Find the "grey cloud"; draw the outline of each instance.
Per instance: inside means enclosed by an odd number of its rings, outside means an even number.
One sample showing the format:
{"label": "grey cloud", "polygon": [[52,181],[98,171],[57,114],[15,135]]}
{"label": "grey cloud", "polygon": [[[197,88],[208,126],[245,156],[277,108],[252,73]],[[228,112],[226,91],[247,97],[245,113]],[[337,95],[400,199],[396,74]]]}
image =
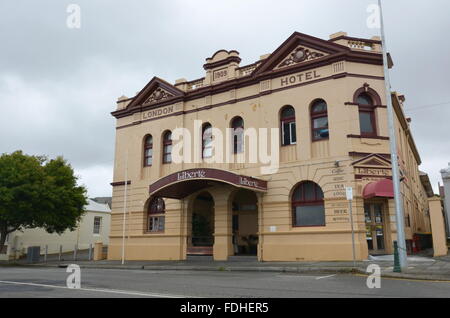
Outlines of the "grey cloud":
{"label": "grey cloud", "polygon": [[[353,36],[371,37],[380,31],[366,28],[367,6],[376,0],[316,1],[225,0],[115,1],[100,0],[50,1],[9,1],[0,2],[0,29],[8,31],[0,33],[0,99],[3,113],[0,119],[0,150],[6,153],[20,148],[29,153],[54,155],[63,154],[71,162],[88,187],[91,195],[109,195],[114,151],[114,120],[109,114],[114,108],[117,97],[123,94],[130,96],[139,91],[155,74],[171,82],[180,77],[194,79],[203,76],[203,60],[219,49],[237,49],[241,54],[242,64],[253,63],[260,55],[274,51],[292,32],[297,31],[327,39],[329,34],[343,30]],[[396,64],[391,74],[393,87],[407,96],[406,112],[413,118],[412,130],[424,163],[422,169],[430,173],[434,185],[438,182],[440,169],[450,161],[450,148],[446,136],[450,105],[408,112],[408,108],[441,102],[450,101],[448,70],[450,66],[450,42],[443,40],[450,27],[448,15],[450,4],[447,0],[435,0],[431,3],[399,0],[385,2],[386,26],[389,48]],[[81,6],[81,30],[66,28],[67,6],[72,2]]]}

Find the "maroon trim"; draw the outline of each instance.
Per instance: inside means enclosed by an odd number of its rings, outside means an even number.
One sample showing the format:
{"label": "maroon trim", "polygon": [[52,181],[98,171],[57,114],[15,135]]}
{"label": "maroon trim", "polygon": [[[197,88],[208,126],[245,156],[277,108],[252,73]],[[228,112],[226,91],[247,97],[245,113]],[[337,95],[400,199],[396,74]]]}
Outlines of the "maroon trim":
{"label": "maroon trim", "polygon": [[391,157],[390,154],[374,153],[376,154],[372,153],[354,152],[349,152],[349,156],[356,157],[363,157],[365,158],[361,158],[361,160],[371,156],[374,155],[378,157],[384,158],[386,160],[390,160]]}
{"label": "maroon trim", "polygon": [[[126,117],[135,113],[149,110],[169,105],[178,102],[184,102],[197,99],[214,94],[222,93],[234,89],[248,86],[256,84],[263,80],[299,72],[321,66],[323,65],[313,65],[310,67],[304,67],[305,63],[301,63],[300,66],[291,70],[286,70],[282,69],[282,72],[271,73],[269,76],[263,75],[255,79],[246,77],[246,78],[241,81],[233,80],[210,86],[207,86],[187,93],[182,97],[175,97],[153,104],[145,106],[123,109],[111,112],[114,117],[119,118]],[[270,91],[263,92],[253,95],[237,99],[233,99],[228,101],[188,111],[183,111],[141,121],[142,122],[159,119],[166,117],[193,112],[201,111],[208,107],[210,108],[228,105],[233,102],[234,103],[256,98],[269,94],[277,92],[309,85],[328,80],[334,79],[334,76],[328,76],[307,82],[278,88]],[[379,80],[384,80],[384,77],[350,73],[342,73],[343,77],[352,77]],[[135,125],[136,123],[128,124],[127,126]],[[327,65],[331,63],[325,63],[324,65]]]}
{"label": "maroon trim", "polygon": [[356,180],[361,180],[363,178],[370,178],[381,179],[379,180],[384,179],[391,179],[392,181],[392,176],[378,176],[363,174],[356,174],[355,176],[355,180],[358,179]]}
{"label": "maroon trim", "polygon": [[124,186],[125,184],[129,185],[131,184],[131,180],[130,180],[126,182],[125,181],[115,182],[110,183],[110,185],[114,187],[117,186]]}
{"label": "maroon trim", "polygon": [[159,87],[160,87],[175,96],[166,100],[175,100],[183,97],[185,94],[184,92],[173,85],[157,77],[153,77],[147,85],[137,94],[126,108],[122,111],[126,110],[130,110],[132,108],[136,107],[140,109],[142,108],[142,105],[149,94]]}
{"label": "maroon trim", "polygon": [[205,168],[200,168],[196,169],[191,169],[177,172],[164,177],[158,180],[149,186],[149,191],[150,195],[177,199],[181,199],[193,193],[209,186],[215,182],[213,181],[231,184],[240,188],[245,188],[258,191],[267,191],[267,181],[247,176],[239,175],[224,170]]}
{"label": "maroon trim", "polygon": [[372,139],[385,140],[389,140],[389,137],[386,137],[374,135],[356,135],[350,134],[346,136],[348,137],[346,138],[363,138]]}
{"label": "maroon trim", "polygon": [[353,96],[353,103],[358,104],[359,106],[358,100],[357,100],[360,95],[364,93],[366,93],[372,100],[372,105],[363,105],[369,107],[374,107],[374,105],[382,105],[382,103],[381,99],[379,95],[374,89],[370,88],[368,84],[367,83],[363,85],[363,86],[356,90]]}
{"label": "maroon trim", "polygon": [[370,121],[372,129],[372,132],[362,132],[361,130],[361,136],[363,136],[365,138],[372,138],[377,137],[376,120],[375,113],[373,108],[367,108],[359,107],[359,116],[363,113],[369,114],[370,116]]}
{"label": "maroon trim", "polygon": [[[151,201],[148,207],[148,214],[151,215],[161,215],[165,213],[165,203],[163,199],[159,197],[154,197]],[[163,205],[161,209],[157,209],[159,208],[159,204]]]}
{"label": "maroon trim", "polygon": [[[311,105],[310,111],[311,121],[311,131],[312,135],[311,136],[313,142],[317,141],[328,140],[330,136],[326,137],[320,137],[316,138],[315,135],[315,131],[326,129],[329,131],[329,126],[327,121],[327,126],[320,127],[316,128],[314,126],[314,120],[322,118],[327,118],[328,120],[328,116],[327,112],[328,110],[328,106],[325,101],[321,99],[316,99]],[[326,106],[326,110],[322,111],[314,112],[313,109],[314,108],[316,104],[321,103],[322,101],[325,105]]]}
{"label": "maroon trim", "polygon": [[[291,196],[292,220],[292,227],[326,227],[326,219],[325,224],[311,225],[296,225],[296,212],[294,208],[304,206],[323,206],[325,214],[325,208],[323,196],[323,192],[319,185],[311,181],[305,181],[298,184],[294,189]],[[305,200],[305,199],[297,201],[293,200],[296,192],[300,189],[302,193],[300,197],[305,198],[305,185],[312,184],[314,185],[314,200]]]}
{"label": "maroon trim", "polygon": [[[294,143],[285,144],[284,141],[284,133],[285,133],[284,129],[284,125],[292,123],[296,124],[295,109],[294,107],[290,105],[285,105],[287,106],[283,106],[280,110],[280,127],[281,137],[280,135],[281,143],[281,147],[294,145]],[[285,110],[291,108],[294,112],[294,116],[282,117]],[[290,136],[290,140],[292,140],[292,136]],[[290,130],[289,133],[290,135]]]}
{"label": "maroon trim", "polygon": [[[209,127],[211,130],[211,135],[212,133],[212,125],[209,123],[204,123],[202,127],[202,151],[201,156],[202,154],[202,159],[212,158],[211,157],[213,156],[206,157],[204,156],[204,152],[206,148],[205,143],[206,141],[205,136],[205,132]],[[209,148],[213,149],[212,145]],[[212,134],[211,136],[211,142],[212,140]]]}
{"label": "maroon trim", "polygon": [[230,50],[230,51],[223,49],[219,49],[221,50],[216,51],[211,57],[206,59],[206,61],[208,61],[214,59],[214,58],[218,53],[223,52],[228,53],[226,54],[237,53],[239,55],[240,53],[239,52],[235,50]]}
{"label": "maroon trim", "polygon": [[294,50],[297,46],[302,45],[333,55],[339,53],[343,54],[347,54],[351,53],[351,49],[345,46],[334,43],[315,37],[297,32],[294,32],[291,36],[280,45],[264,62],[255,69],[254,74],[257,75],[263,73],[272,69],[276,67],[282,60],[284,58]]}
{"label": "maroon trim", "polygon": [[[242,137],[243,138],[244,137],[243,133],[241,137],[241,142],[239,143],[237,134],[235,133],[236,129],[242,129],[242,134],[244,129],[245,123],[242,117],[240,116],[236,116],[231,120],[230,125],[233,130],[232,132],[233,140],[233,154],[242,153],[243,151],[242,147],[243,143]],[[235,122],[238,120],[242,121],[240,125],[236,125]],[[241,149],[240,147],[241,151],[238,151],[239,145],[240,143]]]}
{"label": "maroon trim", "polygon": [[227,58],[223,60],[222,60],[212,63],[207,63],[203,65],[203,67],[206,71],[207,70],[227,65],[234,62],[238,64],[241,62],[241,58],[240,58],[236,56],[231,56]]}
{"label": "maroon trim", "polygon": [[[353,102],[345,102],[344,105],[351,106],[359,106],[363,107],[368,105],[365,105]],[[371,107],[376,108],[387,108],[387,105],[374,105]]]}
{"label": "maroon trim", "polygon": [[[171,131],[166,131],[163,136],[163,164],[168,164],[172,162],[173,161],[166,161],[166,155],[171,155],[171,151],[167,151],[168,146],[172,146]],[[170,134],[170,140],[169,137],[168,137]]]}
{"label": "maroon trim", "polygon": [[[149,158],[151,158],[152,159],[151,161],[153,162],[153,151],[151,156],[147,156],[147,151],[151,149],[153,149],[153,139],[152,135],[147,135],[145,139],[144,152],[144,167],[148,167],[152,166],[152,162],[151,164],[147,164]],[[148,138],[151,138],[151,143],[149,143],[147,142]]]}
{"label": "maroon trim", "polygon": [[[352,165],[355,165],[372,157],[375,157],[389,164],[391,164],[390,157],[390,155],[386,154],[376,154],[370,153],[372,154],[360,153],[348,153],[351,155],[363,155],[364,157],[357,160],[352,163]],[[385,157],[383,156],[389,156],[389,159]],[[389,167],[388,169],[390,169]]]}
{"label": "maroon trim", "polygon": [[345,36],[343,35],[329,40],[330,42],[334,42],[339,40],[344,39],[352,41],[357,41],[369,43],[374,44],[381,44],[383,43],[379,40],[368,39],[353,37]]}

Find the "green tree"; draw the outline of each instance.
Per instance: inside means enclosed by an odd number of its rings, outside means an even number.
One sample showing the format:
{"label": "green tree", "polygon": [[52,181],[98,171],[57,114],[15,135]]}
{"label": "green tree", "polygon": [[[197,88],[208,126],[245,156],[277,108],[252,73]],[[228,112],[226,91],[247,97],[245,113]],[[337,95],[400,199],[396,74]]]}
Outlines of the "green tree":
{"label": "green tree", "polygon": [[84,213],[84,207],[87,203],[86,190],[83,186],[77,186],[77,179],[71,166],[61,157],[50,160],[43,156],[31,156],[24,154],[19,150],[11,154],[1,154],[0,159],[0,251],[4,247],[7,234],[15,231],[28,228],[44,228],[47,232],[62,234],[66,229],[75,230],[79,221]]}

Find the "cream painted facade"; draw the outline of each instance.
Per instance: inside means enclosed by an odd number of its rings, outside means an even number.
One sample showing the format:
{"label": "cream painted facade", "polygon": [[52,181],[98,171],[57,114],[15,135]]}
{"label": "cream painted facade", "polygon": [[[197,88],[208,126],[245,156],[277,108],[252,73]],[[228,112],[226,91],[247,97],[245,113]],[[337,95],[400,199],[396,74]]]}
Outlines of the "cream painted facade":
{"label": "cream painted facade", "polygon": [[[354,187],[353,211],[357,259],[367,259],[370,253],[392,253],[392,241],[396,239],[394,200],[388,197],[363,198],[366,185],[391,178],[387,116],[380,38],[362,39],[349,37],[344,33],[338,33],[325,40],[299,33],[295,33],[271,54],[264,55],[255,64],[240,66],[239,52],[220,50],[206,60],[204,78],[192,81],[180,79],[173,85],[155,77],[134,98],[120,97],[113,115],[117,118],[111,230],[108,259],[121,259],[125,196],[126,187],[125,256],[127,260],[184,260],[189,253],[209,251],[203,249],[197,223],[210,214],[205,231],[214,260],[223,260],[242,251],[246,244],[251,254],[251,239],[257,238],[255,250],[260,261],[352,260],[351,229],[348,202],[345,197],[345,187]],[[251,142],[244,142],[246,163],[208,163],[202,157],[202,128],[196,125],[196,120],[208,123],[226,136],[232,120],[238,116],[244,121],[244,128],[280,128],[283,108],[289,105],[295,110],[295,144],[278,146],[280,166],[276,173],[263,174],[261,168],[267,164],[249,161]],[[404,97],[392,92],[396,118],[405,213],[409,217],[406,223],[407,239],[411,240],[414,234],[431,232],[427,197],[432,196],[432,189],[425,186],[418,169],[421,161],[403,111]],[[296,187],[308,181],[315,183],[323,192],[324,225],[298,226],[293,197]],[[178,127],[184,127],[201,139],[190,148],[198,163],[163,163],[164,135]],[[326,102],[327,136],[314,141],[313,132],[312,104],[319,99]],[[357,98],[364,93],[371,97],[372,122],[376,131],[370,136],[361,132],[361,105]],[[148,230],[157,221],[149,215],[150,201],[162,196],[165,206],[163,227],[156,231]],[[150,134],[152,138],[151,167],[146,164],[146,139]],[[285,133],[282,129],[278,134],[281,143]],[[302,215],[305,203],[301,203],[298,215]],[[368,231],[372,237],[372,250],[368,242]],[[227,154],[236,159],[236,155],[228,148]],[[270,149],[271,141],[265,144]]]}
{"label": "cream painted facade", "polygon": [[[73,251],[76,244],[79,250],[83,250],[88,249],[91,244],[92,248],[96,242],[101,242],[108,246],[110,226],[111,216],[111,211],[108,205],[95,202],[89,198],[89,203],[86,207],[86,212],[83,216],[76,230],[72,231],[67,230],[63,234],[59,235],[55,233],[51,234],[40,228],[28,229],[21,231],[16,231],[8,235],[7,241],[6,254],[0,254],[1,259],[17,259],[27,254],[27,248],[31,246],[40,246],[41,255],[45,253],[45,247],[48,246],[48,254],[58,254],[62,245],[62,253]],[[100,218],[100,225],[98,233],[94,233],[94,218]]]}

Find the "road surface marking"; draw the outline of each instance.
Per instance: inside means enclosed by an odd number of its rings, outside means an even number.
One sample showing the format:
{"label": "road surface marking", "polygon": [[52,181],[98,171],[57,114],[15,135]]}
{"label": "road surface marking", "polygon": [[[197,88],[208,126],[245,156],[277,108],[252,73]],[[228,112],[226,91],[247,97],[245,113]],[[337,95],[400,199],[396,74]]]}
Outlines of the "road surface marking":
{"label": "road surface marking", "polygon": [[328,278],[336,276],[336,274],[331,274],[333,275],[330,275],[318,277],[315,279],[318,280]]}
{"label": "road surface marking", "polygon": [[23,285],[39,287],[57,288],[78,291],[86,291],[93,292],[108,293],[121,294],[139,296],[149,297],[164,298],[184,298],[187,296],[169,294],[151,293],[145,293],[133,291],[129,291],[109,289],[84,288],[74,289],[69,288],[65,286],[51,285],[46,284],[28,283],[22,282],[4,281],[0,281],[0,283],[14,285]]}

